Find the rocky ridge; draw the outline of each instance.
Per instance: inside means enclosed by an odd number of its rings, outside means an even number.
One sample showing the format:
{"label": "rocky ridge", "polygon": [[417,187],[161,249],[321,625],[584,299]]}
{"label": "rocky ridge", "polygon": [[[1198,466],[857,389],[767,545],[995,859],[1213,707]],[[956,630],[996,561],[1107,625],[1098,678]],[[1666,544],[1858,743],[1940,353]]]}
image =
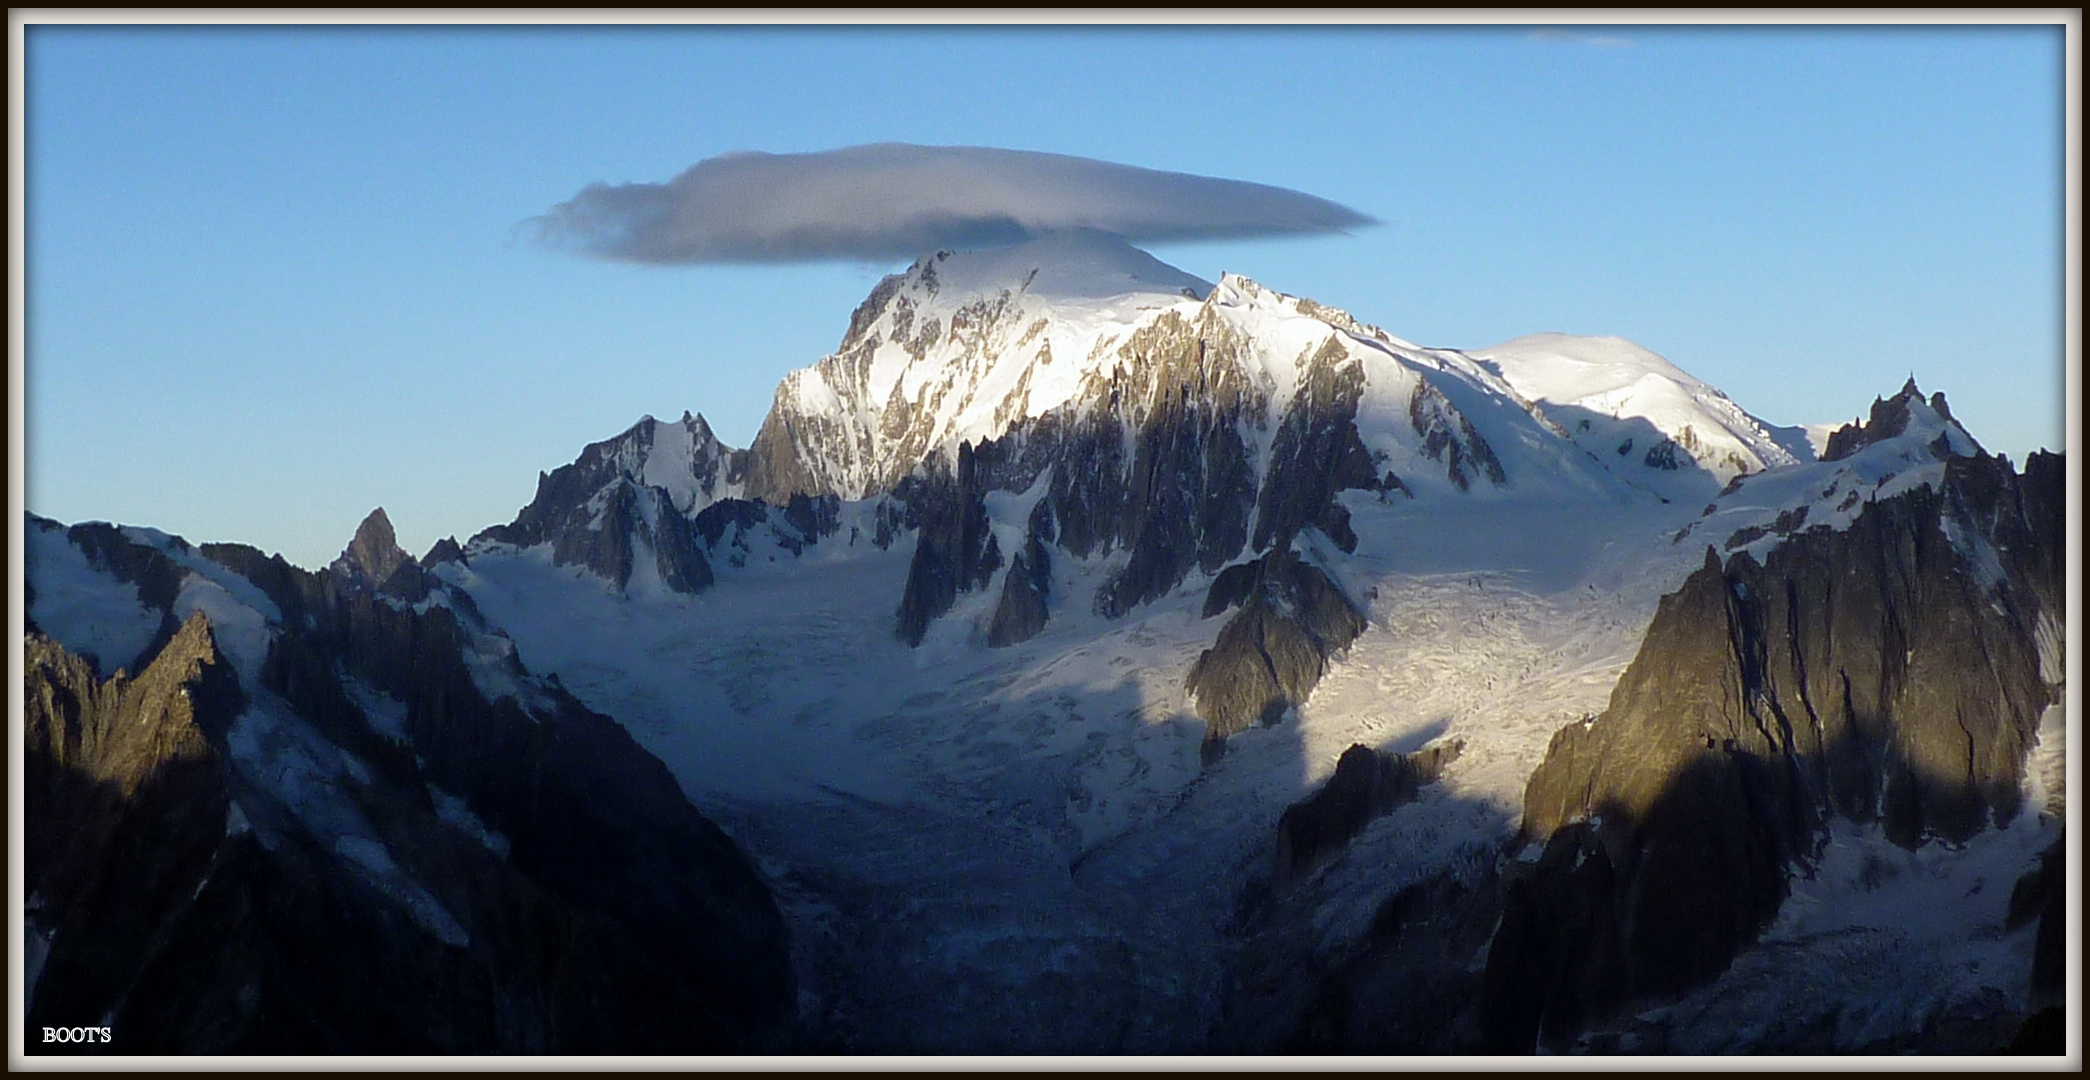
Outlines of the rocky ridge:
{"label": "rocky ridge", "polygon": [[[708,1053],[776,1047],[788,1034],[794,1004],[779,912],[745,856],[688,805],[672,778],[619,727],[523,669],[469,603],[397,549],[378,511],[331,570],[313,575],[240,545],[191,546],[172,536],[29,521],[41,544],[91,549],[87,566],[124,565],[177,585],[164,614],[182,621],[136,675],[106,677],[32,624],[27,671],[31,934],[38,955],[30,985],[30,1022],[60,1026],[99,1017],[115,1038],[70,1049],[122,1053]],[[145,597],[112,573],[71,585]],[[48,546],[31,565],[64,574]]]}
{"label": "rocky ridge", "polygon": [[[1791,869],[1813,858],[1829,816],[1879,825],[1895,844],[1963,843],[1982,830],[2006,825],[2022,810],[2025,762],[2053,688],[2042,675],[2038,625],[2059,587],[2051,557],[2061,538],[2044,508],[2060,500],[2060,459],[2035,454],[2021,477],[1998,457],[1957,455],[1941,444],[1942,482],[1868,504],[1845,530],[1821,525],[1787,539],[1762,562],[1744,551],[1722,562],[1717,551],[1662,607],[1603,716],[1562,730],[1526,790],[1524,830],[1547,846],[1536,873],[1511,889],[1490,975],[1500,992],[1496,1036],[1509,1044],[1562,1035],[1630,1002],[1679,992],[1718,973],[1777,914]],[[1555,982],[1532,978],[1533,963],[1553,969]],[[1567,910],[1594,922],[1569,929]]]}

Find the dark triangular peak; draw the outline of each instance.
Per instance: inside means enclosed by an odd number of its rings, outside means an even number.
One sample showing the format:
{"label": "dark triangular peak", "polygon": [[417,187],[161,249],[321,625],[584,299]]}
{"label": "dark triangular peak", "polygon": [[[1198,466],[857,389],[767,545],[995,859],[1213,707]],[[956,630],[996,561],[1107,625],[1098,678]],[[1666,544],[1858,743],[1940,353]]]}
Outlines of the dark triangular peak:
{"label": "dark triangular peak", "polygon": [[464,563],[465,559],[461,546],[454,535],[437,540],[421,561],[422,566],[432,568],[443,563],[452,562]]}
{"label": "dark triangular peak", "polygon": [[403,567],[418,566],[410,555],[398,546],[393,527],[384,510],[380,507],[371,512],[360,525],[347,548],[330,566],[332,573],[353,583],[374,589],[383,586]]}

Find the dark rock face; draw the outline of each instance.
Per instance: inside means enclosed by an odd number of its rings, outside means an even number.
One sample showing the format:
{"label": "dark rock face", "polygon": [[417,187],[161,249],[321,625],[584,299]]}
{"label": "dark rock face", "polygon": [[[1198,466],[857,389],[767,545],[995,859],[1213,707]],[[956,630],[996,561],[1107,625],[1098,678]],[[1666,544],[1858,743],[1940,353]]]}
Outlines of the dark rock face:
{"label": "dark rock face", "polygon": [[1483,476],[1498,486],[1506,482],[1506,473],[1492,449],[1463,415],[1456,412],[1441,392],[1426,382],[1418,384],[1410,399],[1410,420],[1416,432],[1424,438],[1424,450],[1433,460],[1445,461],[1448,477],[1461,490],[1467,490],[1475,480]]}
{"label": "dark rock face", "polygon": [[1445,872],[1403,889],[1382,904],[1363,943],[1315,983],[1311,1004],[1289,1037],[1272,1049],[1291,1053],[1401,1055],[1475,1054],[1482,1051],[1472,1003],[1477,999],[1481,973],[1473,961],[1488,945],[1501,911],[1500,884],[1492,874]]}
{"label": "dark rock face", "polygon": [[1231,354],[1245,347],[1209,324],[1202,326],[1164,319],[1136,334],[1126,348],[1136,360],[1112,391],[1116,400],[1133,404],[1121,422],[1134,433],[1134,448],[1117,521],[1086,528],[1078,509],[1098,508],[1107,493],[1096,489],[1053,508],[1068,537],[1106,533],[1131,551],[1126,567],[1100,590],[1095,610],[1112,619],[1175,588],[1193,567],[1216,569],[1237,555],[1245,542],[1248,511],[1254,500],[1255,477],[1239,432],[1243,417],[1260,399],[1239,372]]}
{"label": "dark rock face", "polygon": [[1002,596],[988,631],[988,646],[999,648],[1029,640],[1042,630],[1047,620],[1047,585],[1049,581],[1049,561],[1041,561],[1035,567],[1030,560],[1037,557],[1050,558],[1040,550],[1034,552],[1028,548],[1013,559],[1004,580]]}
{"label": "dark rock face", "polygon": [[806,544],[837,532],[840,499],[832,494],[810,497],[802,493],[795,493],[784,503],[783,518]]}
{"label": "dark rock face", "polygon": [[[1365,619],[1325,574],[1303,561],[1288,547],[1276,548],[1255,563],[1255,575],[1241,599],[1241,610],[1221,631],[1213,647],[1202,652],[1185,681],[1212,738],[1223,738],[1259,722],[1275,722],[1290,707],[1305,701],[1335,655],[1344,650],[1365,629]],[[1223,586],[1230,592],[1239,589],[1241,575],[1221,574],[1208,597],[1205,610],[1216,614],[1228,605],[1214,602]]]}
{"label": "dark rock face", "polygon": [[716,547],[731,529],[745,533],[769,520],[767,505],[758,501],[733,498],[725,498],[708,505],[692,519],[692,526],[707,547]]}
{"label": "dark rock face", "polygon": [[[1125,567],[1100,587],[1094,610],[1114,619],[1177,588],[1192,571],[1218,572],[1243,552],[1285,546],[1299,529],[1317,525],[1347,551],[1356,543],[1335,494],[1347,489],[1406,490],[1390,472],[1381,478],[1356,429],[1355,416],[1362,385],[1362,367],[1333,339],[1305,364],[1305,382],[1273,436],[1270,466],[1259,480],[1243,432],[1262,422],[1268,392],[1246,376],[1243,358],[1253,346],[1218,318],[1170,316],[1141,329],[1124,347],[1128,362],[1084,389],[1077,402],[1042,417],[1016,423],[1006,435],[974,447],[978,489],[1019,491],[1046,477],[1043,506],[1054,522],[1057,545],[1076,558],[1126,550]],[[1441,439],[1434,454],[1454,453],[1458,468],[1466,469],[1479,439],[1467,426],[1455,452]],[[1429,415],[1456,428],[1456,414],[1446,407]]]}
{"label": "dark rock face", "polygon": [[1334,774],[1312,797],[1287,809],[1279,820],[1276,872],[1280,880],[1306,874],[1335,854],[1374,819],[1414,800],[1420,788],[1437,780],[1444,766],[1457,759],[1464,745],[1456,742],[1412,754],[1382,753],[1360,744],[1353,745],[1340,757]]}
{"label": "dark rock face", "polygon": [[975,455],[970,443],[961,443],[955,475],[932,471],[913,504],[920,516],[916,550],[908,574],[898,615],[898,635],[911,646],[921,643],[930,621],[950,608],[959,592],[983,588],[1002,561],[997,550],[990,550],[989,525]]}
{"label": "dark rock face", "polygon": [[1943,491],[1925,488],[1869,505],[1845,532],[1822,527],[1796,534],[1760,565],[1743,553],[1723,567],[1716,555],[1663,603],[1603,716],[1560,731],[1526,790],[1524,833],[1547,842],[1536,872],[1506,885],[1503,928],[1489,956],[1488,1026],[1494,1046],[1527,1051],[1537,1038],[1555,1041],[1634,1001],[1674,994],[1716,975],[1774,916],[1786,893],[1787,866],[1810,857],[1826,815],[1880,822],[1889,838],[1911,848],[1932,837],[1958,842],[2017,813],[2025,755],[2048,697],[2036,645],[2040,615],[2056,586],[2051,550],[2063,543],[2046,510],[2054,464],[2043,461],[2020,480],[2000,458],[1948,458]]}
{"label": "dark rock face", "polygon": [[49,951],[31,985],[29,1028],[96,1023],[123,997],[138,957],[146,955],[179,919],[194,888],[206,877],[225,832],[229,802],[225,767],[202,730],[205,720],[222,727],[243,703],[236,680],[218,655],[207,622],[198,614],[185,623],[134,680],[122,675],[101,682],[87,663],[37,634],[25,642],[25,890],[32,899],[29,934],[48,934]]}
{"label": "dark rock face", "polygon": [[1277,880],[1266,890],[1251,888],[1238,918],[1248,931],[1212,1037],[1213,1052],[1405,1055],[1485,1053],[1479,1018],[1483,961],[1500,918],[1502,886],[1489,851],[1400,888],[1380,904],[1365,935],[1330,952],[1311,930],[1323,898],[1317,879]]}
{"label": "dark rock face", "polygon": [[461,547],[455,537],[451,536],[436,541],[429,551],[420,561],[424,567],[432,567],[449,562],[465,562],[465,557]]}
{"label": "dark rock face", "polygon": [[655,506],[653,510],[651,536],[657,572],[665,586],[676,593],[694,594],[713,584],[714,576],[706,556],[696,541],[696,534],[690,521],[675,510],[671,502],[658,494],[659,489],[654,489]]}
{"label": "dark rock face", "polygon": [[690,522],[675,511],[662,488],[642,488],[629,481],[614,481],[597,517],[580,525],[578,512],[552,539],[554,565],[583,565],[623,589],[630,583],[641,540],[652,548],[655,568],[664,584],[677,592],[694,593],[711,584],[714,576],[703,552],[696,544]]}
{"label": "dark rock face", "polygon": [[2065,1005],[2066,953],[2066,837],[2055,841],[2042,855],[2040,865],[2019,880],[2010,900],[2008,925],[2013,929],[2037,919],[2037,925],[2028,999],[2033,1008]]}
{"label": "dark rock face", "polygon": [[[1333,497],[1344,489],[1376,487],[1379,474],[1355,427],[1356,408],[1364,386],[1361,367],[1349,362],[1338,338],[1332,338],[1306,365],[1303,384],[1272,439],[1272,474],[1283,481],[1265,483],[1257,499],[1258,511],[1253,541],[1256,551],[1287,539],[1302,528],[1320,523],[1331,509],[1340,510]],[[1355,549],[1353,537],[1346,550]],[[1341,528],[1347,532],[1346,514]]]}
{"label": "dark rock face", "polygon": [[[501,675],[520,695],[489,695],[464,659],[468,640],[485,664],[488,632],[463,600],[437,581],[423,613],[351,576],[307,573],[243,545],[204,545],[201,554],[255,583],[284,616],[254,686],[244,688],[217,653],[202,615],[192,616],[139,677],[97,682],[91,668],[52,642],[32,637],[27,675],[31,931],[50,943],[30,1010],[36,1024],[111,1023],[117,1041],[71,1049],[125,1053],[719,1053],[774,1050],[786,1036],[795,1002],[780,913],[746,857],[690,806],[670,774],[616,724],[526,673],[510,656]],[[335,779],[282,788],[254,747],[287,737],[313,740],[299,761],[346,753],[359,763]],[[366,712],[373,692],[392,703],[387,723]],[[319,816],[299,805],[311,797],[336,808]],[[335,838],[341,820],[362,824]]]}

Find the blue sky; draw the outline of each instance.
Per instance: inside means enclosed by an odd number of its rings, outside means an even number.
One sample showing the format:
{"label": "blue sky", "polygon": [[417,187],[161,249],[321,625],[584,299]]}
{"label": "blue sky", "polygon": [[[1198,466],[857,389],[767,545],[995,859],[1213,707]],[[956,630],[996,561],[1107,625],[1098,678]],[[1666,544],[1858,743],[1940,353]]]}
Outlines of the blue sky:
{"label": "blue sky", "polygon": [[563,256],[517,239],[517,225],[595,182],[662,181],[728,150],[806,152],[883,141],[1039,150],[1297,188],[1382,220],[1349,236],[1152,246],[1159,257],[1209,279],[1226,269],[1325,302],[1421,344],[1476,348],[1537,331],[1622,335],[1657,351],[1774,424],[1850,419],[1913,372],[1990,448],[2013,456],[2063,445],[2063,32],[2061,26],[1910,28],[713,28],[102,28],[37,25],[27,28],[27,508],[53,518],[148,524],[198,540],[243,540],[310,567],[332,559],[371,506],[384,505],[409,550],[511,519],[546,471],[645,415],[701,411],[729,444],[747,444],[780,377],[834,347],[853,308],[892,265],[642,266]]}

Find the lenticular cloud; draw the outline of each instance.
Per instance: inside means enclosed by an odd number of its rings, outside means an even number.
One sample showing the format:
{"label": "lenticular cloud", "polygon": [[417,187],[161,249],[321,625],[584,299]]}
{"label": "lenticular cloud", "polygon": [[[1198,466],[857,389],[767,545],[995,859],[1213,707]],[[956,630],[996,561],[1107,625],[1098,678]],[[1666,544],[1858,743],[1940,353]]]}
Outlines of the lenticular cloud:
{"label": "lenticular cloud", "polygon": [[703,160],[666,183],[593,184],[526,224],[545,245],[612,260],[655,264],[907,259],[938,248],[979,248],[1018,243],[1055,230],[1079,228],[1106,231],[1139,243],[1326,233],[1374,223],[1372,219],[1322,198],[1275,186],[1141,168],[1074,156],[979,147],[932,147],[888,143],[803,154],[733,153]]}

